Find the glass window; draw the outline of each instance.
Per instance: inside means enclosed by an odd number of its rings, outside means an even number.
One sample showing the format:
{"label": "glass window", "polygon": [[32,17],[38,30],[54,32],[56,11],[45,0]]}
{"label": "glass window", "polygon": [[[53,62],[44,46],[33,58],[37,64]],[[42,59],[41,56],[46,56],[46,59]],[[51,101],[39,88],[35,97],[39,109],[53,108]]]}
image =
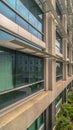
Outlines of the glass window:
{"label": "glass window", "polygon": [[0,13],[1,13],[10,19],[15,22],[15,16],[16,14],[9,8],[4,4],[1,2],[0,3]]}
{"label": "glass window", "polygon": [[62,39],[58,32],[56,30],[56,51],[60,53],[62,53]]}
{"label": "glass window", "polygon": [[[42,65],[43,63],[44,65],[43,60],[39,58],[38,61],[38,80],[42,80],[43,78],[43,74],[44,72],[43,71],[44,69]],[[41,63],[42,63],[42,64],[41,64]]]}
{"label": "glass window", "polygon": [[38,33],[37,37],[41,40],[44,40],[44,35],[38,32]]}
{"label": "glass window", "polygon": [[13,65],[12,67],[13,63],[12,64],[13,60],[13,55],[12,54],[8,52],[3,50],[0,48],[0,92],[3,91],[10,89],[14,88],[13,87],[13,73],[12,75],[13,71]]}
{"label": "glass window", "polygon": [[58,81],[62,79],[62,63],[60,62],[56,62],[56,81]]}
{"label": "glass window", "polygon": [[62,92],[60,95],[59,94],[55,100],[55,101],[56,106],[62,97]]}
{"label": "glass window", "polygon": [[1,30],[0,31],[0,41],[10,40],[15,39],[15,37],[11,35],[10,34],[5,32]]}
{"label": "glass window", "polygon": [[[23,0],[11,0],[13,1],[9,0],[6,0],[7,3],[8,1],[8,5],[9,3],[11,7],[12,5],[13,10],[8,6],[4,4],[4,0],[3,3],[1,0],[0,5],[0,13],[1,13],[10,19],[15,22],[22,27],[27,30],[31,33],[37,37],[42,40],[44,40],[43,36],[42,34],[44,29],[43,28],[43,21],[44,19],[43,14],[41,10],[37,5],[35,1]],[[14,10],[17,10],[18,14],[16,14]],[[33,28],[32,26],[33,24]]]}
{"label": "glass window", "polygon": [[29,76],[28,63],[28,56],[24,55],[22,54],[24,53],[20,53],[16,52],[16,86],[19,86],[29,83]]}
{"label": "glass window", "polygon": [[57,0],[56,5],[56,11],[59,19],[62,21],[62,14],[60,9],[59,6],[58,0]]}
{"label": "glass window", "polygon": [[23,16],[26,17],[24,18],[28,20],[29,13],[28,6],[28,0],[17,0],[16,10]]}
{"label": "glass window", "polygon": [[43,120],[43,114],[41,114],[31,125],[27,130],[39,130],[43,123],[44,123]]}
{"label": "glass window", "polygon": [[33,27],[29,25],[29,32],[33,34],[37,37],[38,37],[38,31],[33,28]]}
{"label": "glass window", "polygon": [[[0,110],[3,109],[3,108],[8,106],[12,104],[17,102],[18,101],[27,97],[27,96],[31,96],[30,95],[35,93],[36,92],[41,91],[39,90],[43,89],[44,85],[43,87],[43,81],[42,83],[38,83],[34,85],[28,86],[30,87],[25,87],[20,89],[11,91],[12,92],[6,92],[5,94],[1,94],[0,97]],[[6,89],[5,85],[4,87],[5,88],[1,90],[6,90]],[[11,87],[10,88],[6,88],[9,89],[13,89]],[[10,83],[9,85],[11,85]],[[1,85],[0,87],[1,89]]]}
{"label": "glass window", "polygon": [[43,123],[43,113],[42,116],[41,114],[37,120],[37,128],[39,129]]}
{"label": "glass window", "polygon": [[36,130],[35,122],[27,129],[30,130]]}
{"label": "glass window", "polygon": [[16,16],[16,23],[23,28],[29,31],[29,24],[20,17],[17,15]]}
{"label": "glass window", "polygon": [[[44,88],[44,84],[43,81],[41,81],[43,78],[43,73],[41,72],[43,68],[43,58],[38,58],[38,57],[27,54],[22,53],[15,51],[2,47],[0,47],[0,109],[4,109],[3,108],[16,102],[34,93],[39,91]],[[38,79],[38,75],[39,73],[37,72],[40,72],[40,76]],[[34,83],[32,85],[28,84],[30,83]],[[39,81],[39,83],[36,83],[36,81]],[[30,86],[25,86],[27,84]]]}
{"label": "glass window", "polygon": [[69,46],[67,46],[67,58],[69,58]]}
{"label": "glass window", "polygon": [[32,82],[36,82],[35,77],[35,67],[34,69],[35,65],[34,59],[36,58],[32,57],[29,57],[29,82],[31,83]]}
{"label": "glass window", "polygon": [[38,25],[36,17],[30,12],[29,13],[29,20],[37,29],[37,23]]}
{"label": "glass window", "polygon": [[16,1],[18,0],[6,0],[6,2],[7,2],[12,6],[15,8],[16,6]]}

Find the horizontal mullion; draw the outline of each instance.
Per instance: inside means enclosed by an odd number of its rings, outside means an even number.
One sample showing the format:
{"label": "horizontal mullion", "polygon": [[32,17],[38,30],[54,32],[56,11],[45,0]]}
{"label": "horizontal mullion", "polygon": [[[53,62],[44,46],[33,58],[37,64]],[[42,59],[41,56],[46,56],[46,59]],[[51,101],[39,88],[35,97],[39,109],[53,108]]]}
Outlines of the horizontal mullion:
{"label": "horizontal mullion", "polygon": [[5,1],[3,0],[1,1],[6,5],[19,16],[31,26],[41,34],[44,36],[44,33],[40,31],[31,23],[25,18],[16,10]]}
{"label": "horizontal mullion", "polygon": [[56,79],[58,77],[62,77],[63,75],[62,74],[57,76],[56,75]]}
{"label": "horizontal mullion", "polygon": [[39,81],[32,83],[19,87],[9,90],[2,92],[0,92],[0,95],[5,94],[9,92],[11,92],[22,89],[26,87],[27,87],[41,83],[45,82],[43,81],[45,80],[40,80],[42,81]]}

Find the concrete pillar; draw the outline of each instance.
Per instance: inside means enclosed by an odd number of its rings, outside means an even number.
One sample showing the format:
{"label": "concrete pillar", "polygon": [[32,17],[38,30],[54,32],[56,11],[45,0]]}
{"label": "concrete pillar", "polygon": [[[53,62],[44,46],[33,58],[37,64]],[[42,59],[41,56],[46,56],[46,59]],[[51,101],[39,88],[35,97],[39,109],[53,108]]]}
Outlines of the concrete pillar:
{"label": "concrete pillar", "polygon": [[67,78],[67,62],[66,64],[67,58],[67,39],[64,38],[63,41],[63,57],[65,61],[65,63],[63,63],[63,80],[66,80]]}
{"label": "concrete pillar", "polygon": [[[49,80],[48,82],[49,76],[49,59],[47,58],[45,58],[44,63],[44,71],[45,85],[45,90],[47,91],[49,88]],[[45,33],[45,37],[46,47],[46,52],[50,51],[48,49],[48,34],[49,36],[48,31],[49,33],[48,26],[48,13],[46,13],[44,17],[45,17],[45,24],[44,22],[45,26],[45,31],[44,29]]]}
{"label": "concrete pillar", "polygon": [[[55,56],[56,54],[55,48],[56,44],[55,46],[56,36],[56,27],[55,22],[51,14],[49,12],[49,17],[48,22],[49,20],[48,29],[49,27],[48,40],[49,40],[48,44],[49,42],[48,47],[48,52],[53,55]],[[56,82],[56,59],[52,58],[50,59],[49,60],[49,76],[50,74],[49,79],[49,89],[51,90],[55,90]]]}
{"label": "concrete pillar", "polygon": [[[68,43],[67,38],[63,38],[63,57],[66,62],[67,60],[67,45]],[[62,17],[62,24],[64,27],[66,34],[67,32],[67,15],[65,13]],[[67,78],[67,63],[63,63],[63,80],[66,80]],[[66,0],[65,1],[65,6],[66,4]]]}
{"label": "concrete pillar", "polygon": [[72,30],[69,30],[69,39],[72,45]]}
{"label": "concrete pillar", "polygon": [[69,61],[70,59],[69,68],[69,76],[72,76],[72,67],[71,63],[72,59],[72,49],[70,45],[69,50]]}
{"label": "concrete pillar", "polygon": [[[46,52],[47,52],[53,55],[57,55],[55,53],[55,43],[56,35],[55,34],[56,30],[56,26],[53,18],[52,17],[51,13],[46,13],[45,16],[45,26],[46,24],[45,30],[45,34],[46,48]],[[51,89],[49,90],[55,89],[56,77],[55,73],[56,75],[56,60],[53,58],[51,56],[49,60],[49,58],[45,58],[45,87],[46,85],[45,90]]]}
{"label": "concrete pillar", "polygon": [[67,15],[65,14],[63,15],[62,16],[62,24],[64,27],[66,34],[67,32]]}
{"label": "concrete pillar", "polygon": [[56,8],[56,0],[51,0],[53,7]]}
{"label": "concrete pillar", "polygon": [[72,66],[73,65],[69,64],[69,76],[72,76]]}
{"label": "concrete pillar", "polygon": [[63,52],[64,60],[67,61],[67,46],[68,42],[66,38],[64,38],[63,41]]}
{"label": "concrete pillar", "polygon": [[63,80],[66,80],[68,76],[67,75],[67,63],[63,63]]}

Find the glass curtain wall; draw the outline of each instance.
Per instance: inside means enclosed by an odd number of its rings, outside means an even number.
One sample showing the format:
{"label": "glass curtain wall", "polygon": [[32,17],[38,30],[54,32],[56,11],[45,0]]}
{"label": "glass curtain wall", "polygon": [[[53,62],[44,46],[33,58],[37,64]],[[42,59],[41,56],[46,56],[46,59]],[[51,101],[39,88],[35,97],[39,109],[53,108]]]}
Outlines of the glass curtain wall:
{"label": "glass curtain wall", "polygon": [[[37,57],[32,55],[21,53],[22,52],[13,51],[9,49],[2,47],[0,47],[0,108],[4,108],[4,107],[9,105],[34,93],[39,91],[39,90],[43,89],[44,85],[43,87],[43,58]],[[27,85],[29,86],[26,86]]]}
{"label": "glass curtain wall", "polygon": [[43,14],[40,8],[39,8],[34,0],[30,1],[32,0],[7,0],[4,2],[1,0],[0,3],[0,13],[1,13],[10,19],[15,22],[22,27],[27,30],[31,33],[37,37],[42,40],[44,39],[43,26],[43,21],[44,19]]}

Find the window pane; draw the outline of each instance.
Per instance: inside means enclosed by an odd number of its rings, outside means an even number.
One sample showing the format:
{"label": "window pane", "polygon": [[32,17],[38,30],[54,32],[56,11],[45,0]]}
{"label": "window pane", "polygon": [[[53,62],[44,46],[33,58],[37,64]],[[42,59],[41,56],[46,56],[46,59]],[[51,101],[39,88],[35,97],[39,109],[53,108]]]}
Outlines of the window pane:
{"label": "window pane", "polygon": [[29,83],[29,76],[28,63],[28,57],[27,56],[22,54],[23,53],[16,53],[16,86],[19,86]]}
{"label": "window pane", "polygon": [[[10,8],[2,2],[0,0],[0,13],[1,13],[11,20],[13,21],[22,27],[27,30],[34,35],[40,39],[43,40],[43,36],[40,32],[39,34],[39,31],[43,32],[44,28],[43,30],[43,21],[44,17],[43,19],[43,14],[41,10],[37,5],[35,1],[31,1],[27,0],[23,1],[25,0],[20,1],[22,0],[11,0],[13,1],[9,0],[7,0],[5,1],[9,3],[7,4],[9,4],[16,10],[20,13],[23,18],[24,16],[24,19],[22,18],[18,15]],[[25,21],[27,20],[28,22]],[[31,26],[33,25],[34,27]]]}
{"label": "window pane", "polygon": [[41,114],[37,120],[37,129],[39,129],[43,123],[43,113],[42,116]]}
{"label": "window pane", "polygon": [[7,2],[12,6],[15,8],[16,4],[16,1],[18,0],[6,0],[6,2]]}
{"label": "window pane", "polygon": [[22,27],[23,28],[27,30],[28,30],[28,23],[22,19],[22,18],[17,15],[16,16],[16,23]]}
{"label": "window pane", "polygon": [[28,20],[28,13],[29,15],[28,6],[28,2],[27,1],[29,0],[25,1],[27,0],[23,1],[25,0],[20,1],[22,0],[17,0],[17,3],[16,8],[19,13],[23,16],[26,17],[24,18]]}
{"label": "window pane", "polygon": [[11,54],[8,52],[6,52],[0,49],[0,91],[9,90],[7,89],[12,89],[13,87],[13,82],[12,69],[13,71],[12,64],[13,58]]}
{"label": "window pane", "polygon": [[34,65],[35,67],[34,57],[29,57],[29,82],[31,83],[36,81],[35,78],[35,74]]}
{"label": "window pane", "polygon": [[56,32],[56,51],[62,53],[62,39],[60,35],[59,35],[57,31]]}
{"label": "window pane", "polygon": [[37,130],[35,127],[35,122],[27,129],[30,130]]}
{"label": "window pane", "polygon": [[4,4],[1,2],[0,3],[0,13],[1,13],[10,19],[15,22],[15,13]]}
{"label": "window pane", "polygon": [[10,40],[15,39],[15,37],[1,30],[0,31],[0,41]]}
{"label": "window pane", "polygon": [[[26,98],[27,96],[30,96],[32,94],[35,93],[39,91],[44,88],[43,83],[40,83],[35,85],[32,85],[33,86],[25,87],[19,90],[13,91],[13,92],[9,92],[10,93],[2,94],[2,95],[0,95],[0,109],[3,109],[4,107],[6,107],[20,100]],[[4,86],[5,88],[4,89],[6,89],[6,87]],[[11,84],[8,84],[11,85]],[[4,81],[4,80],[3,80]],[[8,89],[8,88],[7,88]]]}
{"label": "window pane", "polygon": [[63,79],[62,78],[62,63],[60,62],[56,62],[56,81]]}
{"label": "window pane", "polygon": [[38,36],[38,31],[33,28],[33,27],[29,25],[29,32],[36,36],[37,38]]}

